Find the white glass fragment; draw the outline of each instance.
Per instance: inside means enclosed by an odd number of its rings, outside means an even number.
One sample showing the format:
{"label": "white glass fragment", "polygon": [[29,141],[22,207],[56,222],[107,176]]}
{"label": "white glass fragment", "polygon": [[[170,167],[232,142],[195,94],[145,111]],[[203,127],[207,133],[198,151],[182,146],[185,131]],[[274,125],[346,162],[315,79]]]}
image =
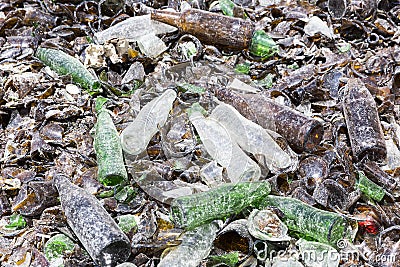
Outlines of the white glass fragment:
{"label": "white glass fragment", "polygon": [[129,18],[121,22],[102,31],[95,33],[95,36],[99,44],[103,44],[107,41],[113,39],[119,38],[120,39],[125,39],[131,42],[137,41],[141,37],[151,33],[159,35],[176,31],[175,27],[160,22],[152,21],[150,15],[144,15],[142,16],[137,16]]}
{"label": "white glass fragment", "polygon": [[205,118],[200,111],[195,110],[189,114],[189,119],[196,129],[207,151],[213,159],[226,169],[229,178],[231,182],[248,181],[250,180],[255,181],[259,180],[261,173],[260,166],[244,153],[233,139],[228,131],[220,122],[213,118]]}
{"label": "white glass fragment", "polygon": [[149,33],[138,38],[137,43],[141,52],[145,55],[149,57],[154,58],[163,53],[167,48],[167,47],[163,41],[153,33]]}
{"label": "white glass fragment", "polygon": [[197,267],[200,263],[202,259],[206,258],[209,254],[211,250],[214,241],[216,237],[216,234],[219,229],[216,223],[212,222],[207,224],[202,225],[190,231],[185,232],[182,237],[182,243],[175,248],[171,251],[163,258],[161,260],[158,267]]}

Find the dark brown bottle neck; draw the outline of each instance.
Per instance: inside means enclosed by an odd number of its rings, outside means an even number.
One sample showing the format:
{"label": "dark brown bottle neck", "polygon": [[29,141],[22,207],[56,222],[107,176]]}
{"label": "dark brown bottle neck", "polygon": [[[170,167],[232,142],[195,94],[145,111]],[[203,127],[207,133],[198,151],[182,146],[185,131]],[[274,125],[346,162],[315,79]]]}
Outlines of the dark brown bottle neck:
{"label": "dark brown bottle neck", "polygon": [[157,10],[155,9],[151,11],[151,19],[168,24],[179,28],[181,26],[180,19],[181,13],[173,11],[165,10]]}

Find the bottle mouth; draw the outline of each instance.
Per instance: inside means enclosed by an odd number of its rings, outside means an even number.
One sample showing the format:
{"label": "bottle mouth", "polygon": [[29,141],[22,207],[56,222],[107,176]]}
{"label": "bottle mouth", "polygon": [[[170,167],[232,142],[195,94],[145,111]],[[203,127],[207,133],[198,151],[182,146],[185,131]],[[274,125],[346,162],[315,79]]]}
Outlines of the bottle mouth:
{"label": "bottle mouth", "polygon": [[344,248],[343,245],[346,245],[347,240],[353,242],[358,231],[358,225],[357,221],[344,217],[339,217],[331,224],[328,235],[328,240],[330,244],[336,248]]}
{"label": "bottle mouth", "polygon": [[304,141],[303,147],[305,151],[312,151],[317,146],[321,143],[323,135],[324,132],[323,127],[319,122],[315,122],[310,128],[306,135],[306,139]]}
{"label": "bottle mouth", "polygon": [[130,245],[129,241],[121,239],[111,243],[102,249],[99,255],[96,260],[96,262],[102,266],[112,266],[117,263],[126,261],[129,257],[131,253],[130,249]]}
{"label": "bottle mouth", "polygon": [[374,161],[381,162],[385,160],[387,155],[387,151],[385,146],[377,145],[375,146],[370,146],[365,148],[358,153],[358,155],[355,155],[358,161],[360,161],[364,159],[364,158],[368,158],[370,160]]}

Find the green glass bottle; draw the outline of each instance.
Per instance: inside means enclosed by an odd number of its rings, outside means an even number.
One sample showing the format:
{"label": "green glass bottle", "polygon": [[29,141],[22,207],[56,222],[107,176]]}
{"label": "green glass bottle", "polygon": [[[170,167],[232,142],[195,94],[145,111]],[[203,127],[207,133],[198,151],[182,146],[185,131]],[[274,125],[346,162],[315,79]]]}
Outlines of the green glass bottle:
{"label": "green glass bottle", "polygon": [[237,214],[247,207],[258,206],[270,192],[271,188],[269,183],[265,181],[261,182],[241,182],[229,184],[225,184],[208,191],[187,196],[179,197],[173,200],[171,204],[171,216],[174,223],[179,227],[190,229],[216,219],[223,219],[232,215]]}

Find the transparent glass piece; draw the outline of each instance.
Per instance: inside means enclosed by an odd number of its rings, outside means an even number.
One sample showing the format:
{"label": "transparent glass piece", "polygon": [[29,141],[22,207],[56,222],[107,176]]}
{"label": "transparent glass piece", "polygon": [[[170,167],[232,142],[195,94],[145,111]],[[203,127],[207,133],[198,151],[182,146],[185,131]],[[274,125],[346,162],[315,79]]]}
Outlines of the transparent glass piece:
{"label": "transparent glass piece", "polygon": [[167,47],[163,41],[153,33],[149,33],[138,38],[137,42],[140,50],[143,54],[149,57],[154,58],[158,56],[164,52],[167,48]]}
{"label": "transparent glass piece", "polygon": [[223,176],[222,171],[223,173],[223,168],[219,166],[218,166],[216,161],[211,161],[211,162],[205,165],[200,171],[200,175],[202,179],[202,181],[206,183],[209,187],[215,187],[219,185],[224,182],[223,180]]}
{"label": "transparent glass piece", "polygon": [[251,235],[258,239],[262,240],[275,241],[288,241],[292,238],[287,234],[288,230],[287,226],[283,223],[273,211],[269,210],[261,210],[254,209],[250,214],[248,220],[248,229]]}
{"label": "transparent glass piece", "polygon": [[226,169],[229,178],[231,182],[246,181],[250,180],[255,181],[259,180],[261,173],[260,167],[249,157],[244,153],[233,139],[227,129],[218,121],[211,117],[205,118],[199,110],[193,110],[189,115],[189,119],[196,129],[207,151],[213,159],[217,161],[220,165]]}
{"label": "transparent glass piece", "polygon": [[307,35],[312,36],[313,36],[318,33],[322,34],[329,38],[333,38],[333,34],[332,29],[329,28],[326,22],[322,21],[319,17],[315,16],[313,16],[313,18],[312,16],[306,25],[305,24],[304,30]]}
{"label": "transparent glass piece", "polygon": [[211,250],[213,242],[216,238],[216,234],[219,229],[216,223],[209,223],[198,227],[190,231],[185,232],[182,237],[182,243],[172,250],[163,258],[161,260],[158,267],[197,267],[200,263],[202,259],[206,258],[209,254]]}
{"label": "transparent glass piece", "polygon": [[150,33],[154,32],[152,25],[151,27],[151,22],[150,15],[146,15],[142,16],[138,16],[132,17],[121,22],[100,32],[95,33],[95,37],[97,38],[98,43],[102,44],[109,40],[117,38],[122,38],[126,39],[131,42],[137,41],[139,37],[146,35]]}
{"label": "transparent glass piece", "polygon": [[390,139],[385,139],[385,142],[387,150],[387,157],[385,163],[387,164],[382,167],[383,170],[392,171],[393,171],[400,167],[400,151],[399,149],[392,138],[388,138]]}
{"label": "transparent glass piece", "polygon": [[328,245],[317,242],[308,241],[303,239],[299,239],[296,244],[299,248],[305,266],[310,267],[335,267],[339,266],[340,259],[341,257],[339,253],[338,253],[336,249]]}
{"label": "transparent glass piece", "polygon": [[169,112],[172,108],[172,105],[177,95],[175,91],[171,89],[168,89],[160,96],[154,99],[144,106],[139,113],[133,122],[124,129],[121,134],[121,142],[123,151],[131,155],[137,155],[144,151],[154,134],[158,133],[158,129],[164,125],[168,117]]}
{"label": "transparent glass piece", "polygon": [[177,30],[175,27],[159,22],[151,20],[150,15],[144,15],[142,16],[137,16],[129,18],[106,29],[102,31],[95,33],[95,36],[100,44],[102,44],[109,40],[118,38],[126,40],[132,42],[137,41],[139,37],[152,33],[159,35],[173,32]]}

